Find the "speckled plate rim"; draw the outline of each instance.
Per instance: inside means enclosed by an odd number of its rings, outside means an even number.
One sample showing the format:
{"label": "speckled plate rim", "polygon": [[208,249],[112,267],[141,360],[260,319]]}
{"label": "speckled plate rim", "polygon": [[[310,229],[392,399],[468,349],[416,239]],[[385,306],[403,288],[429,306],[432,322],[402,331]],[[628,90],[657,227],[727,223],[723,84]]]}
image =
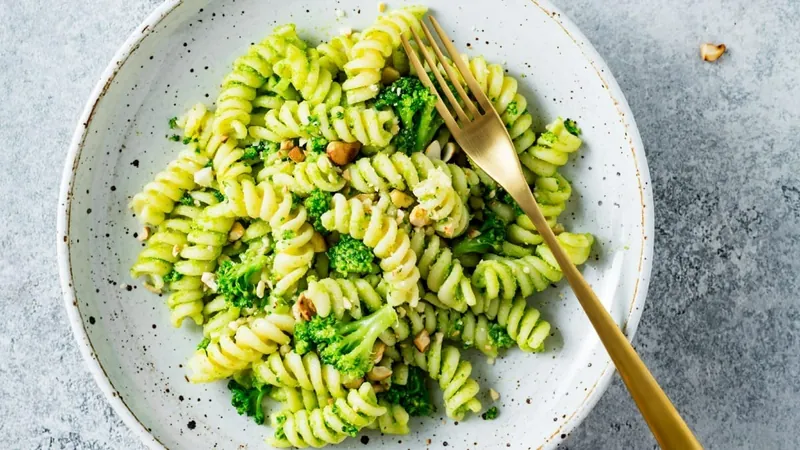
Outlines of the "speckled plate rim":
{"label": "speckled plate rim", "polygon": [[[96,107],[129,57],[164,18],[182,4],[184,0],[167,0],[152,12],[128,38],[114,56],[91,93],[78,123],[69,147],[61,180],[57,219],[57,255],[62,293],[69,321],[80,351],[95,381],[111,406],[127,426],[150,448],[166,448],[147,429],[124,402],[114,387],[97,357],[82,320],[74,287],[70,261],[69,228],[72,194],[79,159]],[[632,113],[623,93],[605,62],[578,27],[547,0],[530,1],[555,21],[577,46],[602,82],[615,106],[626,131],[629,147],[635,163],[641,204],[642,245],[639,257],[639,269],[634,294],[623,322],[623,330],[630,341],[634,338],[641,316],[649,285],[653,251],[654,214],[651,181],[642,141]],[[581,423],[599,400],[608,387],[615,371],[613,365],[609,362],[581,404],[564,422],[561,428],[536,450],[555,448],[557,444],[556,435],[567,433]]]}

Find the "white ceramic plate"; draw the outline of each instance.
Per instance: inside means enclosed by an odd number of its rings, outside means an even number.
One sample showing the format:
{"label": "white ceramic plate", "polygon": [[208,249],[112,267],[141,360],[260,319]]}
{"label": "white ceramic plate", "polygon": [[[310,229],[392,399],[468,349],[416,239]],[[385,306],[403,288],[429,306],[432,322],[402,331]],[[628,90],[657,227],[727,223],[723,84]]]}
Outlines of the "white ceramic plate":
{"label": "white ceramic plate", "polygon": [[[168,118],[179,114],[200,99],[210,104],[233,59],[277,24],[294,21],[305,38],[322,39],[344,27],[363,28],[377,17],[376,1],[341,0],[336,2],[259,0],[183,1],[170,0],[157,9],[133,34],[113,59],[89,100],[69,150],[61,190],[58,227],[58,246],[63,293],[73,331],[96,381],[122,419],[146,444],[158,448],[262,448],[267,429],[234,412],[224,383],[194,386],[185,381],[183,363],[201,337],[199,328],[172,329],[163,299],[135,286],[127,272],[142,244],[132,236],[140,227],[126,207],[131,196],[179,151],[180,144],[166,140]],[[504,64],[519,80],[539,128],[558,115],[578,119],[586,144],[564,169],[576,192],[563,218],[569,229],[593,232],[597,238],[595,255],[582,270],[616,320],[632,337],[640,317],[649,279],[652,252],[653,212],[648,170],[639,134],[623,95],[604,63],[577,28],[546,1],[508,0],[487,8],[485,2],[427,1],[460,48]],[[499,419],[490,422],[474,417],[460,424],[439,419],[412,419],[412,435],[397,437],[369,435],[371,442],[387,449],[420,448],[430,439],[432,448],[522,448],[554,447],[589,411],[609,384],[613,368],[572,293],[565,284],[534,299],[555,329],[544,354],[531,355],[513,351],[490,367],[481,356],[474,359],[485,405],[490,403],[484,394],[491,386],[501,394]],[[342,444],[342,448],[363,448],[358,438]],[[347,13],[337,20],[334,7]]]}

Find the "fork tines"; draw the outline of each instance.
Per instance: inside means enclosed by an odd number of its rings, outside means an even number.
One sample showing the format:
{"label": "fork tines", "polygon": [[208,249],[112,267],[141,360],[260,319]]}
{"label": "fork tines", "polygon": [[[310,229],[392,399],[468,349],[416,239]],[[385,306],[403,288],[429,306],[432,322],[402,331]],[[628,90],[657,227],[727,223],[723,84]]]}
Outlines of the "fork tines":
{"label": "fork tines", "polygon": [[[468,123],[482,116],[493,112],[492,104],[483,92],[460,54],[434,17],[430,16],[431,22],[436,32],[449,54],[451,59],[446,58],[437,44],[426,24],[421,20],[421,27],[435,56],[431,54],[426,44],[412,26],[411,33],[418,44],[419,50],[444,93],[450,105],[462,123]],[[436,106],[437,110],[450,130],[460,128],[429,76],[417,54],[411,47],[407,37],[403,34],[402,42],[407,54],[421,81],[433,92],[437,95],[438,100]],[[468,111],[464,111],[462,104],[455,97],[451,89],[446,89],[447,83],[438,68],[442,67]],[[460,83],[459,78],[465,81],[472,95],[479,104],[483,112],[478,109]],[[453,63],[457,69],[459,73],[454,69]]]}

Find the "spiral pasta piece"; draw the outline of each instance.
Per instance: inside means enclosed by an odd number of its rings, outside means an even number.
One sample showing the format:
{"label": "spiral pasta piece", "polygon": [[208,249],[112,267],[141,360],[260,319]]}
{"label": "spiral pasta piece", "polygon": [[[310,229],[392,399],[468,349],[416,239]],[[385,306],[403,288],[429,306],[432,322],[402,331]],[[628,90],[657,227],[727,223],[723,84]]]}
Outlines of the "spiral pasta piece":
{"label": "spiral pasta piece", "polygon": [[301,356],[292,351],[283,356],[278,352],[272,353],[264,359],[253,363],[252,368],[254,376],[258,381],[272,386],[294,388],[315,392],[318,405],[326,405],[331,398],[346,398],[347,388],[343,385],[348,381],[332,366],[323,364],[316,353],[309,352]]}
{"label": "spiral pasta piece", "polygon": [[218,217],[246,217],[262,220],[268,224],[276,243],[270,282],[273,293],[280,295],[293,292],[297,287],[298,283],[309,270],[314,258],[314,250],[311,241],[315,231],[307,221],[307,213],[302,204],[296,204],[288,188],[279,188],[269,181],[265,180],[256,185],[252,178],[245,176],[238,180],[225,180],[224,187],[226,201],[209,209],[209,214]]}
{"label": "spiral pasta piece", "polygon": [[426,236],[424,231],[418,229],[413,232],[411,242],[411,248],[417,256],[420,276],[426,281],[428,290],[436,294],[438,299],[445,307],[464,312],[468,305],[473,305],[477,301],[469,277],[465,275],[464,270],[459,260],[454,257],[448,245],[437,235]]}
{"label": "spiral pasta piece", "polygon": [[192,146],[188,146],[177,158],[168,164],[166,169],[156,174],[155,179],[144,186],[143,190],[135,195],[130,202],[130,206],[142,224],[159,225],[173,209],[177,201],[182,197],[184,193],[195,188],[194,174],[203,168],[208,162],[208,158],[200,153],[195,152]]}
{"label": "spiral pasta piece", "polygon": [[346,316],[355,319],[361,318],[364,314],[362,307],[362,302],[371,310],[377,309],[386,301],[367,280],[360,278],[345,279],[341,278],[323,278],[323,279],[309,281],[307,290],[300,294],[312,302],[318,315],[322,317],[327,317],[332,314],[338,320]]}
{"label": "spiral pasta piece", "polygon": [[376,421],[368,427],[373,428],[377,428],[381,433],[389,435],[404,435],[410,432],[408,424],[410,416],[406,410],[401,405],[391,404],[387,401],[381,398],[378,405],[386,409],[386,413],[378,417]]}
{"label": "spiral pasta piece", "polygon": [[[550,249],[543,245],[536,247],[535,254],[520,258],[508,258],[489,255],[476,267],[472,277],[472,282],[481,293],[478,297],[479,302],[491,301],[498,298],[509,300],[518,295],[525,297],[545,289],[552,283],[559,282],[563,275]],[[590,234],[561,233],[557,237],[560,244],[575,265],[583,264],[589,256],[594,239]]]}
{"label": "spiral pasta piece", "polygon": [[[190,317],[199,325],[203,323],[203,299],[205,295],[205,286],[200,279],[204,272],[214,272],[223,247],[228,241],[228,234],[233,224],[233,219],[208,217],[208,206],[202,211],[181,205],[177,210],[183,215],[194,218],[191,225],[187,227],[185,222],[178,223],[182,232],[186,231],[186,241],[182,246],[174,247],[172,251],[178,253],[179,259],[173,264],[173,270],[181,277],[169,284],[170,295],[166,300],[171,312],[170,317],[172,325],[179,328],[184,318]],[[196,205],[213,205],[218,201],[213,193],[204,190],[190,193]]]}
{"label": "spiral pasta piece", "polygon": [[352,49],[355,44],[360,38],[360,33],[352,33],[348,35],[342,35],[332,38],[330,42],[323,42],[315,48],[321,56],[319,61],[322,66],[334,75],[343,70],[345,65],[349,60]]}
{"label": "spiral pasta piece", "polygon": [[519,345],[520,349],[526,352],[539,352],[544,350],[544,343],[550,332],[550,323],[541,319],[541,314],[536,308],[530,307],[524,297],[519,296],[512,299],[499,299],[489,304],[490,308],[485,312],[485,316],[494,320],[505,329],[510,337]]}
{"label": "spiral pasta piece", "polygon": [[354,436],[362,429],[387,412],[386,408],[379,405],[374,391],[370,383],[363,383],[359,389],[350,390],[345,398],[337,398],[333,404],[329,404],[309,411],[303,410],[293,412],[285,411],[275,414],[271,418],[272,427],[276,429],[275,435],[267,440],[268,444],[280,448],[294,447],[299,448],[313,447],[318,448],[328,444],[336,444],[341,442],[349,436]]}
{"label": "spiral pasta piece", "polygon": [[402,191],[409,190],[428,178],[430,173],[440,170],[452,179],[452,184],[462,201],[466,201],[471,194],[478,193],[482,183],[474,170],[432,159],[421,152],[414,153],[410,156],[400,152],[391,154],[379,153],[370,157],[360,158],[346,167],[345,172],[349,178],[348,184],[357,190],[364,193],[377,192],[385,192],[395,188]]}
{"label": "spiral pasta piece", "polygon": [[198,349],[188,362],[190,371],[189,380],[194,383],[207,382],[226,378],[250,367],[252,363],[260,360],[263,356],[277,351],[278,347],[290,343],[295,323],[294,318],[288,314],[273,313],[261,316],[251,316],[238,319],[227,326],[218,338],[212,340],[205,349]]}
{"label": "spiral pasta piece", "polygon": [[213,161],[212,166],[215,173],[217,182],[221,184],[226,180],[235,179],[243,175],[250,174],[252,170],[250,166],[241,160],[244,154],[244,149],[240,148],[238,140],[231,138],[218,141],[213,144],[219,144],[213,147],[210,144],[205,151],[209,152],[213,152]]}
{"label": "spiral pasta piece", "polygon": [[427,178],[414,187],[412,191],[419,201],[419,205],[414,208],[420,208],[433,223],[432,225],[435,231],[444,237],[449,238],[457,237],[465,231],[469,223],[469,213],[467,207],[452,186],[452,181],[444,171],[437,169],[430,172]]}
{"label": "spiral pasta piece", "polygon": [[[551,228],[556,228],[558,218],[565,209],[572,192],[569,182],[557,172],[552,177],[537,177],[533,191],[542,212]],[[542,244],[543,239],[527,215],[522,214],[516,217],[515,221],[508,226],[507,239],[514,244],[529,246]]]}
{"label": "spiral pasta piece", "polygon": [[229,136],[239,139],[247,138],[247,126],[250,121],[250,115],[258,89],[262,87],[273,73],[273,65],[283,58],[289,45],[305,48],[305,43],[296,35],[295,25],[285,25],[276,28],[270,36],[260,43],[251,46],[247,54],[237,59],[233,65],[233,71],[223,79],[221,91],[216,101],[217,107],[214,124],[214,134],[222,136]]}
{"label": "spiral pasta piece", "polygon": [[333,74],[321,64],[319,52],[315,49],[305,50],[291,44],[286,47],[285,58],[275,63],[274,68],[275,73],[285,79],[289,79],[295,88],[310,105],[317,105],[323,103],[329,106],[337,106],[341,101],[342,89],[340,83],[333,81]]}
{"label": "spiral pasta piece", "polygon": [[328,107],[325,103],[314,106],[308,102],[285,101],[279,109],[269,110],[264,117],[263,123],[249,127],[249,134],[253,139],[279,142],[288,139],[300,138],[323,137],[329,141],[359,142],[366,146],[385,147],[399,130],[397,119],[392,109],[380,110],[361,106],[347,107],[338,106]]}
{"label": "spiral pasta piece", "polygon": [[379,90],[382,69],[393,52],[401,46],[401,35],[409,36],[412,28],[421,34],[420,20],[427,11],[424,7],[413,6],[394,10],[379,17],[373,25],[364,30],[359,41],[352,48],[350,61],[343,66],[348,78],[342,85],[349,105],[360,103],[375,97]]}
{"label": "spiral pasta piece", "polygon": [[462,359],[459,350],[452,346],[443,346],[443,333],[436,333],[424,353],[408,342],[401,344],[401,351],[406,363],[419,367],[428,373],[430,377],[438,382],[443,392],[444,403],[447,416],[455,420],[462,420],[468,411],[479,412],[482,406],[480,402],[476,397],[480,389],[478,383],[470,377],[472,370],[471,363]]}
{"label": "spiral pasta piece", "polygon": [[411,247],[409,236],[397,223],[394,218],[384,213],[389,204],[389,197],[382,196],[377,205],[368,212],[362,202],[355,198],[348,200],[341,194],[337,193],[333,197],[331,210],[327,211],[321,218],[323,227],[330,231],[349,234],[354,238],[362,240],[368,247],[372,248],[376,256],[381,259],[380,266],[384,273],[384,279],[388,284],[387,302],[395,306],[404,303],[416,305],[420,297],[418,282],[420,273],[416,265],[417,258]]}
{"label": "spiral pasta piece", "polygon": [[164,277],[172,270],[173,264],[179,260],[179,251],[187,242],[187,235],[191,229],[192,223],[202,210],[194,205],[178,205],[164,222],[159,226],[157,231],[148,239],[145,247],[140,253],[131,269],[131,274],[133,278],[145,277],[145,283],[149,284],[155,290],[161,290],[164,286]]}
{"label": "spiral pasta piece", "polygon": [[558,167],[563,166],[568,160],[569,154],[578,150],[582,143],[581,139],[568,131],[562,118],[558,117],[555,121],[546,126],[546,131],[537,138],[536,144],[520,155],[520,162],[535,174],[544,177],[550,177],[554,175]]}
{"label": "spiral pasta piece", "polygon": [[[315,158],[309,158],[299,163],[289,163],[282,165],[279,169],[266,167],[262,169],[263,177],[270,176],[276,186],[285,187],[299,195],[308,195],[315,189],[331,192],[338,192],[344,187],[346,182],[341,173],[340,169],[333,164],[327,155],[323,154]],[[260,171],[258,179],[263,179]]]}

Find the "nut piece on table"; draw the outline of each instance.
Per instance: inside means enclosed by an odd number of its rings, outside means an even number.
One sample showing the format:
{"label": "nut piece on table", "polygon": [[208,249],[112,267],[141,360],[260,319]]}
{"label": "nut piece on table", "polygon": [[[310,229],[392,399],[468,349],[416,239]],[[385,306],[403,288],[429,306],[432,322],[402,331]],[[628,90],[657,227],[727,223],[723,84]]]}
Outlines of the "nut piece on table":
{"label": "nut piece on table", "polygon": [[413,341],[414,344],[419,351],[423,353],[426,351],[429,346],[431,341],[430,336],[427,330],[423,329],[424,330],[420,331]]}
{"label": "nut piece on table", "polygon": [[335,165],[343,166],[353,161],[359,152],[362,146],[360,142],[347,143],[342,141],[333,141],[327,144],[326,152],[328,156]]}
{"label": "nut piece on table", "polygon": [[141,231],[137,236],[137,240],[142,241],[146,241],[150,236],[151,232],[151,228],[147,226],[144,226]]}
{"label": "nut piece on table", "polygon": [[721,57],[726,50],[725,44],[716,44],[706,43],[701,46],[700,51],[701,56],[703,60],[711,62],[715,61]]}
{"label": "nut piece on table", "polygon": [[288,153],[288,157],[293,161],[299,163],[304,161],[305,159],[305,155],[301,148],[296,146],[295,145]]}
{"label": "nut piece on table", "polygon": [[441,144],[437,140],[433,140],[424,151],[424,154],[433,160],[442,160],[442,151]]}

